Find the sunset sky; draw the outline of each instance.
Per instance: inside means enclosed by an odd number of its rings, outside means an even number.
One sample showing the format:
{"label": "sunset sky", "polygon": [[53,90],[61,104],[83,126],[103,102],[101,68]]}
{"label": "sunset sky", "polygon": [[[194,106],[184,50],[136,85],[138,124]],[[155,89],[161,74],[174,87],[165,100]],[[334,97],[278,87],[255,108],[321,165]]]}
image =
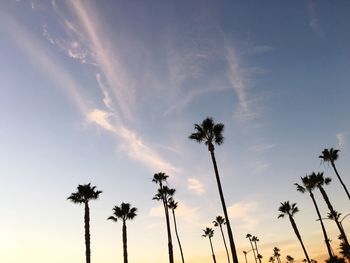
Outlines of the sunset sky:
{"label": "sunset sky", "polygon": [[[209,152],[206,147],[187,139],[196,124],[208,116],[225,124],[225,143],[215,151],[240,263],[244,263],[243,250],[250,250],[247,232],[258,236],[263,262],[267,262],[275,246],[281,248],[282,262],[289,253],[300,263],[304,257],[299,243],[287,218],[277,220],[279,203],[288,200],[297,203],[300,210],[295,219],[311,258],[321,261],[327,254],[320,226],[310,198],[297,192],[294,184],[308,173],[321,171],[334,180],[326,189],[336,210],[345,215],[350,213],[349,202],[330,166],[321,163],[318,157],[324,148],[334,147],[341,150],[337,166],[345,182],[350,188],[350,29],[350,1],[293,1],[127,0],[2,0],[0,4],[0,175],[2,190],[0,194],[0,263],[85,263],[84,249],[83,207],[65,200],[81,184],[91,183],[103,192],[98,200],[91,202],[92,263],[122,263],[121,224],[105,220],[112,214],[112,207],[126,201],[138,208],[138,216],[128,224],[129,262],[163,263],[168,261],[164,213],[160,204],[152,199],[158,186],[151,182],[154,173],[164,172],[169,175],[168,184],[176,189],[178,225],[186,262],[211,263],[212,259],[208,240],[201,237],[203,228],[210,226],[217,215],[223,215]],[[224,248],[217,228],[213,240],[219,263],[226,262]],[[334,222],[325,221],[333,249],[338,250],[337,230]],[[323,216],[328,212],[318,191],[316,196]],[[176,262],[182,261],[174,235],[174,247]],[[350,236],[350,216],[342,222]],[[253,262],[252,253],[248,253],[248,261]]]}

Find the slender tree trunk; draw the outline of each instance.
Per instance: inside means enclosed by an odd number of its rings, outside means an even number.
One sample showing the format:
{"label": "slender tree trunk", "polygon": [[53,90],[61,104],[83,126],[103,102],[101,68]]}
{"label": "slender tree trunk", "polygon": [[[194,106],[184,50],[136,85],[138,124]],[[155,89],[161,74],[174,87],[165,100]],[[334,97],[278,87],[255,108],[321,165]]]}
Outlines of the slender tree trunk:
{"label": "slender tree trunk", "polygon": [[175,213],[174,209],[172,209],[173,218],[175,230],[176,235],[180,250],[182,261],[183,263],[185,262],[184,259],[182,248],[178,233],[177,226],[176,222]]}
{"label": "slender tree trunk", "polygon": [[224,214],[226,222],[227,230],[230,244],[233,262],[234,263],[238,263],[238,259],[234,242],[232,232],[228,215],[222,189],[218,170],[215,157],[214,151],[214,147],[213,145],[209,145],[209,151],[210,151],[213,164],[215,172],[216,179],[220,197]]}
{"label": "slender tree trunk", "polygon": [[261,260],[259,256],[259,251],[258,250],[257,243],[258,242],[254,241],[255,247],[257,253],[257,257],[259,261],[259,263],[261,263]]}
{"label": "slender tree trunk", "polygon": [[[330,201],[326,192],[322,186],[320,186],[318,187],[329,209],[331,214],[333,215],[337,214],[336,213]],[[349,247],[349,243],[346,235],[345,232],[338,219],[335,215],[334,217],[334,221],[335,221],[344,242],[347,246],[348,247]],[[349,256],[345,256],[349,259],[347,260],[350,260],[350,257]]]}
{"label": "slender tree trunk", "polygon": [[222,226],[220,223],[219,225],[222,236],[226,252],[228,260],[228,263],[230,263],[230,259],[226,243],[224,235],[222,228]]}
{"label": "slender tree trunk", "polygon": [[86,259],[86,263],[90,263],[91,261],[91,257],[90,240],[90,219],[88,202],[85,202],[85,207],[84,220],[85,238],[85,244],[86,250],[85,255]]}
{"label": "slender tree trunk", "polygon": [[[162,199],[165,213],[166,221],[167,230],[168,242],[168,249],[169,259],[169,263],[174,263],[173,250],[172,241],[170,225],[169,214],[167,203],[167,199],[166,201],[163,195]],[[160,189],[163,189],[161,182],[160,183]]]}
{"label": "slender tree trunk", "polygon": [[209,238],[210,244],[213,258],[214,263],[216,263],[216,260],[214,251],[212,243],[210,236]]}
{"label": "slender tree trunk", "polygon": [[305,255],[306,259],[308,263],[312,263],[311,262],[308,255],[304,245],[302,239],[295,222],[292,216],[290,215],[289,214],[289,218],[292,225],[294,231],[298,239],[299,240]]}
{"label": "slender tree trunk", "polygon": [[254,249],[252,241],[250,237],[249,238],[249,239],[253,253],[255,261],[255,263],[257,263],[257,258],[255,253],[255,249]]}
{"label": "slender tree trunk", "polygon": [[128,259],[127,246],[127,229],[125,220],[123,220],[122,239],[123,237],[123,249],[124,263],[128,263]]}
{"label": "slender tree trunk", "polygon": [[343,182],[338,172],[334,163],[335,162],[331,162],[331,164],[337,176],[345,191],[347,195],[349,200],[350,200],[350,195],[347,189],[347,188]]}
{"label": "slender tree trunk", "polygon": [[333,258],[334,255],[333,254],[332,249],[330,245],[329,239],[327,235],[326,229],[325,229],[321,215],[317,204],[313,194],[312,192],[308,192],[310,193],[310,196],[313,202],[319,219],[323,233],[325,241],[327,248],[328,253],[330,258]]}
{"label": "slender tree trunk", "polygon": [[245,257],[245,263],[248,263],[247,259],[247,255],[248,254],[244,253]]}

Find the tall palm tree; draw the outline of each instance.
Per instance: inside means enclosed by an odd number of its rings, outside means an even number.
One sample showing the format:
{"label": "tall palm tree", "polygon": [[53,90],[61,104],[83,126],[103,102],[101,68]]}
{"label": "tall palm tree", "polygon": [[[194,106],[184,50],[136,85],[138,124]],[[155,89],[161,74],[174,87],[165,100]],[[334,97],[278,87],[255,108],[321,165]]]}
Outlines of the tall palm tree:
{"label": "tall palm tree", "polygon": [[225,224],[225,219],[221,216],[217,216],[215,220],[214,219],[213,223],[215,227],[219,227],[220,229],[223,240],[223,241],[225,248],[227,256],[228,262],[229,263],[230,263],[230,260],[228,251],[227,247],[226,242],[222,228],[222,225]]}
{"label": "tall palm tree", "polygon": [[[326,178],[324,177],[322,172],[318,172],[320,173],[313,173],[309,176],[312,177],[314,181],[315,179],[315,184],[316,186],[320,191],[325,201],[330,212],[331,213],[329,214],[334,216],[334,220],[338,228],[341,235],[341,239],[343,240],[345,245],[349,247],[349,243],[347,237],[343,228],[340,222],[339,223],[339,219],[337,211],[335,211],[323,186],[327,185],[331,182],[331,178],[327,177]],[[350,257],[346,257],[349,259],[350,261]]]}
{"label": "tall palm tree", "polygon": [[221,123],[215,124],[212,118],[207,117],[201,124],[195,124],[194,126],[195,132],[190,135],[188,138],[194,140],[199,143],[205,142],[204,143],[208,148],[209,153],[210,151],[212,161],[214,168],[218,189],[222,206],[226,222],[227,230],[231,249],[232,257],[234,263],[238,263],[238,259],[235,246],[232,232],[229,220],[226,206],[217,166],[214,151],[215,149],[214,144],[220,145],[224,142],[223,132],[224,128],[224,124]]}
{"label": "tall palm tree", "polygon": [[252,243],[253,241],[255,245],[255,249],[257,253],[257,258],[259,261],[259,263],[261,263],[262,256],[259,252],[258,250],[257,243],[259,240],[257,236],[252,236]]}
{"label": "tall palm tree", "polygon": [[318,156],[325,162],[327,162],[331,164],[337,176],[345,191],[347,195],[349,200],[350,200],[350,195],[348,190],[347,189],[347,188],[343,182],[336,168],[335,163],[339,156],[338,153],[341,150],[331,148],[329,149],[325,149],[322,151],[322,155]]}
{"label": "tall palm tree", "polygon": [[85,246],[86,250],[85,253],[86,263],[90,263],[91,261],[90,235],[90,216],[89,201],[92,200],[98,199],[99,195],[103,192],[102,191],[96,190],[96,186],[91,186],[91,183],[83,185],[78,185],[77,190],[76,192],[72,193],[71,194],[67,199],[77,204],[84,204],[84,219],[85,241]]}
{"label": "tall palm tree", "polygon": [[178,243],[180,250],[182,261],[183,263],[185,262],[182,248],[178,233],[176,219],[175,214],[175,210],[176,210],[178,206],[178,202],[175,202],[175,201],[171,196],[168,201],[168,208],[171,209],[173,217],[174,224],[175,230],[176,235]]}
{"label": "tall palm tree", "polygon": [[165,214],[167,231],[168,243],[168,245],[169,263],[174,263],[173,249],[171,231],[170,226],[169,213],[167,204],[168,198],[167,200],[168,192],[163,188],[170,189],[166,187],[168,186],[164,186],[168,177],[169,176],[164,173],[161,172],[154,174],[152,181],[158,185],[159,185],[158,191],[154,198],[153,199],[162,201]]}
{"label": "tall palm tree", "polygon": [[255,251],[252,240],[252,235],[248,233],[246,236],[246,238],[248,238],[250,242],[254,257],[256,263],[257,263],[257,259]]}
{"label": "tall palm tree", "polygon": [[294,231],[301,245],[305,255],[308,263],[311,263],[308,255],[304,245],[300,234],[296,224],[293,217],[299,210],[297,206],[296,207],[296,203],[290,204],[289,201],[282,202],[279,208],[278,211],[281,212],[278,217],[278,218],[282,218],[287,215],[290,221]]}
{"label": "tall palm tree", "polygon": [[137,209],[136,207],[130,207],[132,206],[128,203],[124,203],[122,202],[120,206],[115,206],[113,209],[113,216],[108,217],[107,219],[116,222],[121,219],[123,224],[122,229],[123,250],[124,263],[128,263],[127,243],[127,232],[126,221],[134,219],[137,215],[136,213]]}
{"label": "tall palm tree", "polygon": [[302,185],[295,183],[297,190],[298,191],[304,194],[304,193],[308,192],[312,200],[318,216],[318,219],[320,222],[324,237],[328,253],[330,258],[334,256],[333,253],[327,233],[317,204],[314,196],[313,191],[316,187],[316,181],[314,177],[308,176],[304,176],[306,177],[301,177]]}
{"label": "tall palm tree", "polygon": [[214,230],[212,228],[206,227],[207,228],[203,229],[204,233],[202,236],[203,237],[208,237],[209,239],[210,244],[213,258],[214,263],[216,263],[216,260],[214,251],[211,239],[212,238],[214,234]]}

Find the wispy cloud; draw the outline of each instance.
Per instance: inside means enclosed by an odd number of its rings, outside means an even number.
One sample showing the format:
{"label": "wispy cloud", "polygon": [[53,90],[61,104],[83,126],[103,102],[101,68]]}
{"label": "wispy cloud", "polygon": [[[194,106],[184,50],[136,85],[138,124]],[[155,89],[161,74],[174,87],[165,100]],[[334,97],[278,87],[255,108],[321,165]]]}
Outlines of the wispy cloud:
{"label": "wispy cloud", "polygon": [[[7,24],[6,28],[9,32],[18,46],[32,61],[36,61],[36,63],[45,74],[52,78],[69,98],[71,99],[73,103],[86,118],[89,122],[93,122],[100,127],[116,135],[120,142],[120,149],[126,152],[130,158],[140,162],[153,171],[161,170],[165,172],[169,172],[175,174],[180,171],[171,164],[162,158],[159,154],[146,144],[140,136],[135,132],[127,128],[120,120],[116,112],[94,108],[92,109],[85,103],[86,99],[82,94],[82,89],[76,80],[57,61],[51,53],[39,42],[13,20],[5,14],[1,14],[1,20],[2,24]],[[100,79],[100,87],[103,93],[103,101],[107,108],[113,109],[110,105],[111,101],[108,94],[104,89],[99,76],[96,76],[98,82]]]}
{"label": "wispy cloud", "polygon": [[347,143],[347,133],[345,132],[339,132],[341,133],[337,133],[336,136],[338,143],[338,148],[342,149],[345,148],[345,147]]}
{"label": "wispy cloud", "polygon": [[228,208],[229,217],[239,222],[240,223],[242,228],[251,230],[255,228],[259,222],[256,214],[257,210],[258,204],[257,202],[245,201],[241,201],[229,207]]}
{"label": "wispy cloud", "polygon": [[205,192],[205,188],[203,184],[197,179],[193,178],[188,178],[187,182],[188,184],[187,188],[192,192],[193,192],[198,195],[203,195]]}
{"label": "wispy cloud", "polygon": [[239,104],[238,110],[236,111],[236,115],[239,119],[248,120],[254,119],[257,115],[257,113],[252,111],[251,103],[252,101],[248,99],[247,91],[248,87],[247,82],[247,70],[242,67],[240,59],[235,48],[231,46],[227,46],[226,49],[227,73],[228,80],[231,86],[237,95]]}
{"label": "wispy cloud", "polygon": [[322,37],[324,36],[324,32],[320,24],[314,1],[312,0],[308,0],[307,3],[307,9],[309,17],[309,26],[318,36]]}

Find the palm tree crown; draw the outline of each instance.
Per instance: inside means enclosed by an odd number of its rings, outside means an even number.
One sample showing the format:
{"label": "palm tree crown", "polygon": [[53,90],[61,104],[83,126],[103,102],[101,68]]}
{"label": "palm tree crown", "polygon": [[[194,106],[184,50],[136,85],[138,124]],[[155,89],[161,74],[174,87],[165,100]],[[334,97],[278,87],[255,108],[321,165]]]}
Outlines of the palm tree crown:
{"label": "palm tree crown", "polygon": [[108,217],[108,220],[111,220],[117,222],[118,220],[119,219],[123,221],[130,220],[134,219],[137,215],[136,212],[137,212],[137,208],[135,207],[130,207],[132,206],[128,203],[124,203],[122,202],[120,206],[115,206],[113,209],[113,216]]}
{"label": "palm tree crown", "polygon": [[189,138],[201,143],[204,141],[205,145],[207,145],[209,151],[213,151],[214,147],[213,143],[220,145],[222,144],[224,140],[223,133],[224,128],[224,124],[220,123],[216,124],[215,125],[213,119],[209,117],[207,117],[200,125],[195,123],[194,127],[196,131],[189,136]]}
{"label": "palm tree crown", "polygon": [[340,150],[331,148],[329,149],[325,149],[322,151],[322,155],[318,156],[325,162],[329,162],[334,163],[338,158],[339,157],[338,152],[340,152]]}
{"label": "palm tree crown", "polygon": [[290,204],[289,201],[284,201],[286,202],[281,203],[281,205],[278,210],[278,211],[282,213],[278,215],[278,218],[282,218],[286,215],[293,217],[293,215],[299,211],[298,206],[297,208],[296,203]]}
{"label": "palm tree crown", "polygon": [[213,223],[215,227],[220,226],[224,224],[225,224],[225,220],[222,216],[218,216],[215,218],[217,219],[213,221]]}
{"label": "palm tree crown", "polygon": [[212,228],[206,227],[204,230],[203,228],[204,234],[201,236],[204,237],[212,238],[214,234],[214,230]]}
{"label": "palm tree crown", "polygon": [[96,186],[91,186],[91,183],[83,185],[78,185],[77,190],[77,192],[71,194],[67,199],[73,202],[73,203],[77,203],[81,204],[82,203],[86,203],[90,200],[98,199],[99,195],[103,192],[102,191],[96,190]]}

